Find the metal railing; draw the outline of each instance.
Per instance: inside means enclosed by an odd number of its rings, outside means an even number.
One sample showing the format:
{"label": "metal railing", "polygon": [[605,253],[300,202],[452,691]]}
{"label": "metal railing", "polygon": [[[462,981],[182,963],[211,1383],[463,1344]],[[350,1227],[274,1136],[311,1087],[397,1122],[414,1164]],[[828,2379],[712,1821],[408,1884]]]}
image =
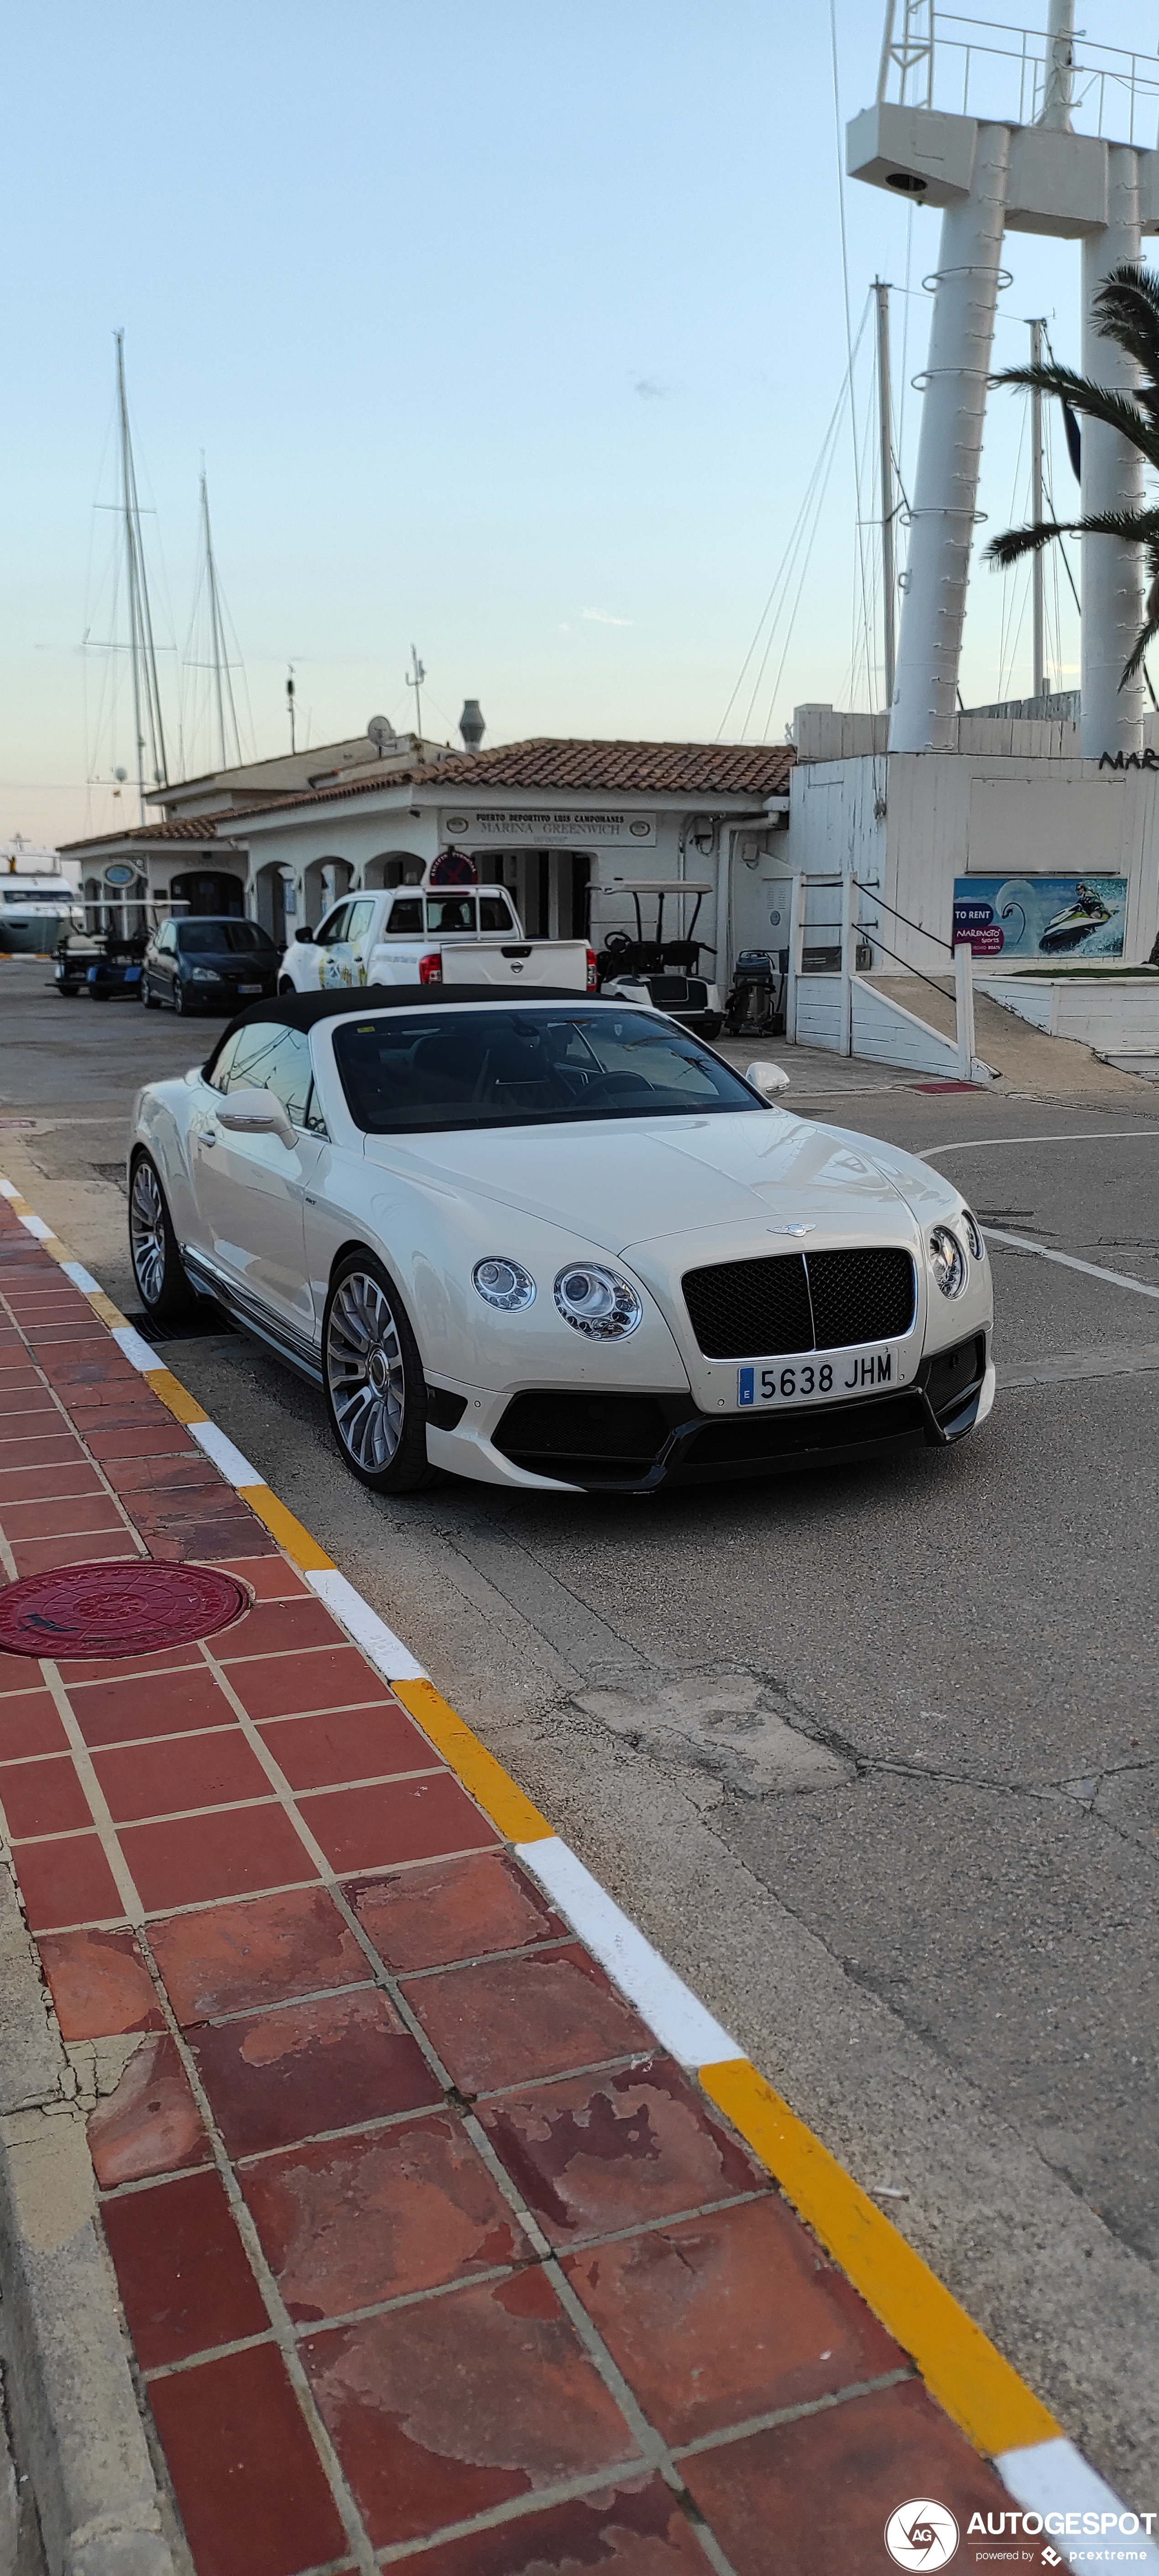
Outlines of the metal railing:
{"label": "metal railing", "polygon": [[[933,8],[926,0],[888,0],[877,100],[1026,125],[1041,120],[1050,87],[1057,91],[1061,71],[1056,45],[1042,29],[1021,28]],[[1062,76],[1069,85],[1069,117],[1074,130],[1106,139],[1149,147],[1155,145],[1159,105],[1159,63],[1154,52],[1130,51],[1076,37],[1067,40],[1069,61]]]}

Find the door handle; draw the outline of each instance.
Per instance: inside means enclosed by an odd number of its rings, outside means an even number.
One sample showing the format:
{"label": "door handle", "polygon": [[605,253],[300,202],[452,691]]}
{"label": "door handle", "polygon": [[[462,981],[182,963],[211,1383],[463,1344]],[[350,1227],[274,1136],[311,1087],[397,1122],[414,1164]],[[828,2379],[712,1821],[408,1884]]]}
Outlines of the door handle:
{"label": "door handle", "polygon": [[202,1141],[206,1147],[215,1147],[217,1140],[217,1136],[215,1131],[210,1129],[203,1131]]}

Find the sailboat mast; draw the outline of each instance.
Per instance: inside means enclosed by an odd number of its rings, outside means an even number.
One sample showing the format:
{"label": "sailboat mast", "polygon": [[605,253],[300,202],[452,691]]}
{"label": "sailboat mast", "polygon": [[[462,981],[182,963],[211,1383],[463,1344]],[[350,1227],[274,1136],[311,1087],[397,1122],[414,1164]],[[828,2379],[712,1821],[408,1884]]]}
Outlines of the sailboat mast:
{"label": "sailboat mast", "polygon": [[123,331],[116,331],[117,376],[120,441],[122,510],[124,525],[138,792],[141,822],[145,821],[145,754],[148,747],[152,772],[151,784],[168,784],[167,761],[159,686],[126,393]]}
{"label": "sailboat mast", "polygon": [[[1032,557],[1032,694],[1039,700],[1046,691],[1044,636],[1044,555],[1040,548]],[[1042,523],[1044,512],[1042,395],[1040,388],[1034,385],[1031,392],[1031,519],[1034,524]],[[1039,319],[1030,323],[1032,368],[1041,368],[1043,349],[1043,324]]]}
{"label": "sailboat mast", "polygon": [[[240,762],[240,741],[211,532],[206,473],[203,467],[200,484],[206,579],[209,605],[211,663],[214,679],[220,765],[222,769]],[[228,710],[228,732],[233,741],[227,739],[227,706]]]}
{"label": "sailboat mast", "polygon": [[126,564],[126,584],[129,620],[129,646],[132,682],[135,758],[140,824],[146,821],[144,797],[144,737],[142,725],[138,553],[139,529],[135,507],[135,490],[131,467],[131,449],[125,382],[123,332],[118,330],[116,336],[122,503]]}

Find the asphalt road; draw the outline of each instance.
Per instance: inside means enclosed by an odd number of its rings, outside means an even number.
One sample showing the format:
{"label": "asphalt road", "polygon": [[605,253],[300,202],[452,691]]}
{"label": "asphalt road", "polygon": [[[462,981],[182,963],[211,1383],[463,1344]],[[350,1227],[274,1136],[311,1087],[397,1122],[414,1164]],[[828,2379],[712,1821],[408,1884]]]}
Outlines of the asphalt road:
{"label": "asphalt road", "polygon": [[[387,1503],[364,1494],[330,1448],[319,1399],[232,1331],[167,1345],[165,1358],[392,1624],[619,1899],[915,2243],[1138,2510],[1159,2507],[1159,1759],[1155,1454],[1159,1438],[1159,1096],[1125,1077],[1099,1105],[1062,1096],[1077,1050],[1060,1047],[1060,1097],[913,1090],[874,1068],[785,1052],[801,1112],[884,1135],[945,1165],[989,1224],[1110,1275],[1099,1276],[993,1242],[1001,1390],[990,1425],[959,1449],[894,1464],[620,1502],[523,1497],[450,1482],[413,1501]],[[130,1312],[121,1167],[132,1088],[200,1052],[190,1027],[125,1004],[61,1006],[32,964],[0,968],[0,1164]]]}

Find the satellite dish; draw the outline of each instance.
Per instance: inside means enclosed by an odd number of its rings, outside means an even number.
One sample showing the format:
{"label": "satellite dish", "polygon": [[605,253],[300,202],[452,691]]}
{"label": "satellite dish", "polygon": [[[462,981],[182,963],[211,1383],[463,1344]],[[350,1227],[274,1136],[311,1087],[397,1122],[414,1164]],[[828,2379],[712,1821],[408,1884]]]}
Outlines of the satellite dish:
{"label": "satellite dish", "polygon": [[384,755],[388,744],[392,745],[397,738],[391,721],[382,715],[375,715],[369,722],[366,729],[368,737],[375,745],[380,755]]}

